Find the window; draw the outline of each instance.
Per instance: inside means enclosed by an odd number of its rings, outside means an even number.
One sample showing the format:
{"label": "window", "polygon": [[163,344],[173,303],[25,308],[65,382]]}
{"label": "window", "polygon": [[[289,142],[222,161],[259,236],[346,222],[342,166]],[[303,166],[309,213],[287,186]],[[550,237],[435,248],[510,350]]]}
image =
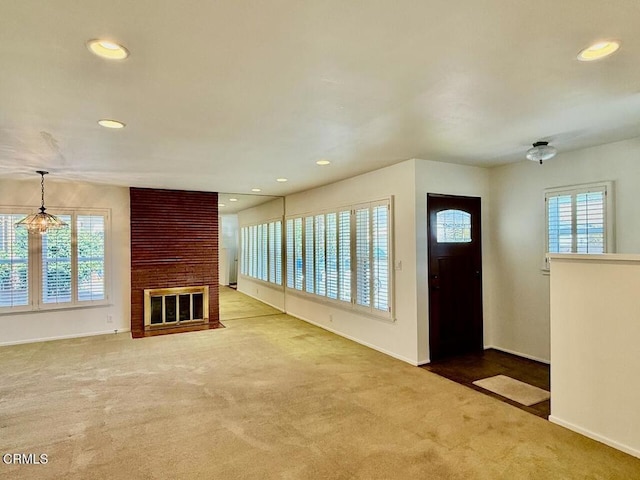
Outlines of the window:
{"label": "window", "polygon": [[282,285],[282,223],[279,219],[268,222],[242,227],[240,231],[240,257],[241,261],[240,274],[253,278],[278,285]]}
{"label": "window", "polygon": [[445,210],[441,211],[436,214],[437,238],[437,243],[466,243],[472,241],[471,234],[471,216],[467,211],[453,210]]}
{"label": "window", "polygon": [[29,213],[19,213],[17,214],[0,214],[0,308],[26,306],[30,304],[29,293],[30,276],[29,271],[29,256],[28,233],[26,229],[15,228],[15,224]]}
{"label": "window", "polygon": [[[391,303],[391,219],[390,200],[357,205],[323,213],[317,213],[286,219],[287,255],[295,254],[293,262],[287,257],[287,287],[323,299],[388,318],[392,318]],[[304,271],[304,282],[299,277]]]}
{"label": "window", "polygon": [[[612,189],[612,182],[601,183],[545,190],[546,230],[545,246],[548,253],[564,253],[601,254],[613,251],[613,202],[609,199]],[[544,268],[548,269],[548,260],[546,259]]]}
{"label": "window", "polygon": [[43,235],[29,235],[25,229],[15,227],[15,223],[27,215],[23,212],[0,213],[0,311],[37,310],[105,303],[108,299],[106,257],[109,212],[67,211],[56,215],[67,223],[67,227],[50,231]]}

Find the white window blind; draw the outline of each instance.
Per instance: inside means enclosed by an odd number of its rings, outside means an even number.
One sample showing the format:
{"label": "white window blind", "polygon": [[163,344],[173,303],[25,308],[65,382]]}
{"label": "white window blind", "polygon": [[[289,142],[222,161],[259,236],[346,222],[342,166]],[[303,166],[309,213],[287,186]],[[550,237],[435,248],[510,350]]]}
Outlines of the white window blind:
{"label": "white window blind", "polygon": [[267,282],[282,285],[282,223],[280,219],[241,228],[241,261],[240,274]]}
{"label": "white window blind", "polygon": [[314,259],[314,220],[311,216],[305,218],[305,230],[304,234],[305,238],[305,254],[304,258],[305,266],[305,290],[310,293],[314,293],[314,268],[315,264]]}
{"label": "white window blind", "polygon": [[371,254],[370,249],[370,242],[371,238],[370,231],[370,220],[369,218],[370,212],[369,208],[361,208],[356,210],[355,236],[356,253],[356,304],[363,306],[370,306],[370,291],[371,271],[370,258]]}
{"label": "white window blind", "polygon": [[338,299],[338,255],[337,232],[337,213],[328,213],[326,216],[326,296],[333,299]]}
{"label": "white window blind", "polygon": [[93,301],[105,299],[105,217],[101,215],[78,215],[76,219],[77,229],[77,271],[78,301]]}
{"label": "white window blind", "polygon": [[[302,291],[302,295],[315,297],[329,303],[333,302],[345,308],[367,311],[377,317],[392,318],[392,301],[393,293],[392,275],[391,200],[384,200],[345,208],[287,219],[287,240],[286,251],[294,253],[294,259],[289,269],[293,270],[296,281],[288,284],[289,288]],[[297,271],[305,273],[304,280],[298,280]]]}
{"label": "white window blind", "polygon": [[605,192],[601,191],[592,192],[578,193],[576,196],[576,249],[577,253],[604,253],[605,249],[604,238],[605,231],[604,226],[605,207],[604,209]]}
{"label": "white window blind", "polygon": [[[599,254],[613,251],[613,226],[609,219],[613,219],[613,205],[609,198],[612,188],[612,182],[561,188],[557,189],[550,189],[545,192],[546,214],[546,253],[568,253]],[[544,268],[548,268],[547,262]]]}
{"label": "white window blind", "polygon": [[261,254],[260,258],[261,268],[261,274],[259,278],[264,281],[268,281],[268,261],[269,257],[268,246],[268,224],[262,224],[260,240],[261,244]]}
{"label": "white window blind", "polygon": [[294,221],[294,259],[295,263],[294,274],[295,279],[294,288],[301,291],[303,287],[303,254],[302,250],[303,244],[303,237],[302,218],[296,218]]}
{"label": "white window blind", "polygon": [[246,275],[246,254],[247,246],[246,231],[246,227],[242,227],[240,230],[240,243],[241,247],[240,256],[240,272],[242,275]]}
{"label": "white window blind", "polygon": [[50,230],[42,235],[29,235],[26,229],[15,227],[15,223],[25,217],[26,214],[0,213],[0,309],[39,310],[104,303],[108,300],[109,288],[107,265],[109,218],[108,212],[104,210],[83,210],[69,209],[64,212],[52,212],[67,224],[64,228]]}
{"label": "white window blind", "polygon": [[288,288],[294,288],[294,262],[295,264],[294,255],[294,235],[293,220],[289,218],[286,222],[286,266],[287,264],[286,273],[286,283]]}
{"label": "white window blind", "polygon": [[42,238],[42,299],[43,303],[67,303],[72,301],[72,290],[71,225],[72,223],[70,215],[59,215],[59,218],[67,224],[64,228],[49,230]]}
{"label": "white window blind", "polygon": [[274,282],[278,285],[282,285],[282,221],[276,221],[274,227],[274,259],[273,263],[275,264],[275,273]]}
{"label": "white window blind", "polygon": [[29,254],[28,233],[26,229],[16,228],[14,224],[23,218],[28,214],[18,213],[20,214],[0,214],[0,308],[25,306],[29,305]]}
{"label": "white window blind", "polygon": [[[268,254],[269,258],[275,260],[275,222],[270,222],[268,225],[268,234],[269,250]],[[271,261],[269,264],[269,274],[268,281],[274,283],[275,283],[275,261]]]}
{"label": "white window blind", "polygon": [[372,251],[373,263],[373,308],[383,311],[388,311],[389,307],[389,277],[390,275],[388,250],[389,244],[389,209],[388,205],[375,205],[372,210],[372,217],[373,221],[372,228],[373,252]]}
{"label": "white window blind", "polygon": [[315,216],[315,292],[317,295],[324,296],[326,295],[325,258],[325,218],[323,214]]}
{"label": "white window blind", "polygon": [[351,212],[349,210],[339,212],[338,235],[338,267],[339,289],[339,299],[348,302],[351,300]]}
{"label": "white window blind", "polygon": [[[614,252],[613,203],[613,182],[602,182],[591,184],[549,189],[545,191],[546,215],[546,222],[545,251],[549,253],[578,253],[591,254]],[[546,254],[544,270],[548,270],[549,266]]]}

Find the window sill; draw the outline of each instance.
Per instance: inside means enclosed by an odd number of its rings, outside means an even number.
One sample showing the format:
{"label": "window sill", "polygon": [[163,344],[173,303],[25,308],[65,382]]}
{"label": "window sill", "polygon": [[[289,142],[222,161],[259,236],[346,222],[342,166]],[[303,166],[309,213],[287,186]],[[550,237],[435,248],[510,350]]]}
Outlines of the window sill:
{"label": "window sill", "polygon": [[106,301],[101,302],[96,302],[78,305],[70,305],[66,304],[41,306],[32,307],[28,306],[24,307],[6,308],[0,308],[0,316],[17,315],[47,313],[58,311],[63,311],[107,307],[113,306],[113,303]]}
{"label": "window sill", "polygon": [[358,306],[348,302],[319,296],[287,287],[285,291],[287,295],[291,294],[293,296],[329,307],[339,309],[354,314],[387,323],[395,323],[396,319],[392,313],[386,314],[382,313],[378,315],[365,307]]}

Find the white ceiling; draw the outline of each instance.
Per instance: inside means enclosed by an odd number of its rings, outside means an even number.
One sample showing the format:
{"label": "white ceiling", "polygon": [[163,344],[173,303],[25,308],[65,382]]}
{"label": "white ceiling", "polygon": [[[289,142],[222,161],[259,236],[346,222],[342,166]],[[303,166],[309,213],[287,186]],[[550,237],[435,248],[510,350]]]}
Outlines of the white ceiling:
{"label": "white ceiling", "polygon": [[[246,193],[258,186],[267,195],[281,195],[314,187],[413,157],[486,166],[523,160],[526,149],[536,140],[549,140],[561,151],[555,161],[562,161],[562,152],[640,135],[640,2],[636,0],[510,0],[221,0],[217,1],[99,0],[0,0],[0,177],[23,177],[42,167],[55,177],[134,186]],[[117,63],[90,55],[84,42],[96,37],[116,40],[130,49],[131,57]],[[623,47],[613,57],[586,64],[575,60],[578,50],[602,38],[620,39]],[[95,123],[100,118],[116,118],[128,124],[122,131],[106,130]],[[327,168],[314,165],[321,157],[333,161]],[[280,175],[290,179],[287,183],[274,182]]]}

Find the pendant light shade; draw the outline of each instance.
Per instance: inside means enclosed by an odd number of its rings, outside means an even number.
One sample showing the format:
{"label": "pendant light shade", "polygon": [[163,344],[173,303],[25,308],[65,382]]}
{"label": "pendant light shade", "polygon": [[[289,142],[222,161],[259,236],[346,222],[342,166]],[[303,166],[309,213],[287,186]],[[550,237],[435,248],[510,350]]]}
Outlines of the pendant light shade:
{"label": "pendant light shade", "polygon": [[18,227],[26,228],[31,233],[45,234],[49,229],[58,229],[67,226],[67,223],[53,215],[46,213],[44,203],[44,175],[49,173],[45,171],[37,171],[36,173],[41,174],[41,204],[40,211],[29,215],[15,224]]}
{"label": "pendant light shade", "polygon": [[550,159],[556,156],[557,150],[552,146],[548,145],[548,142],[542,141],[538,141],[533,144],[533,147],[528,150],[525,157],[529,160],[538,162],[541,164],[545,161]]}

